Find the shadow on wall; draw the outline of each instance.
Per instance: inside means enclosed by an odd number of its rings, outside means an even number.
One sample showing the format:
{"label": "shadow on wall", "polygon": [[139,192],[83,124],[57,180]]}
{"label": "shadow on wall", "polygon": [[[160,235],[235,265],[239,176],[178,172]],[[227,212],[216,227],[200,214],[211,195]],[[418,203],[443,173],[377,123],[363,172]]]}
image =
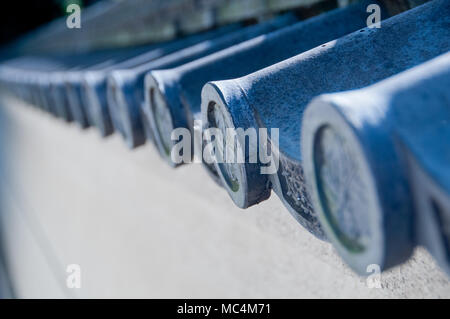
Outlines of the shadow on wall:
{"label": "shadow on wall", "polygon": [[8,126],[10,122],[7,118],[7,115],[2,104],[3,104],[3,101],[0,101],[0,299],[13,298],[14,294],[13,290],[8,273],[7,264],[5,257],[4,237],[3,226],[3,216],[5,209],[4,191],[3,188],[5,184],[3,183],[5,172],[5,162],[7,161],[8,147],[7,141],[8,139],[8,133],[10,130]]}

